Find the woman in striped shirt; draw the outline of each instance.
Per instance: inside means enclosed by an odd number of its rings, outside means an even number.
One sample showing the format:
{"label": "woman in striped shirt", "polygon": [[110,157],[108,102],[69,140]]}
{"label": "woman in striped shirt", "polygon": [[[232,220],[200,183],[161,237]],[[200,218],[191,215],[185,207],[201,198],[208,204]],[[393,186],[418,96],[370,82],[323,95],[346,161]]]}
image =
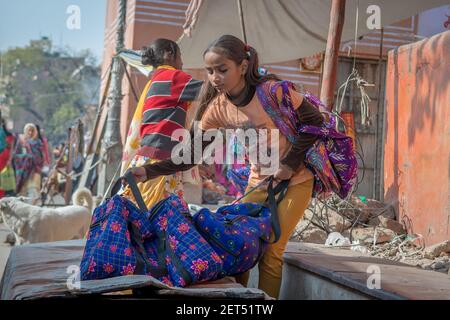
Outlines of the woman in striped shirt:
{"label": "woman in striped shirt", "polygon": [[[123,155],[124,166],[122,167],[123,171],[130,167],[139,166],[170,158],[173,147],[179,142],[171,139],[175,130],[185,128],[186,122],[186,115],[191,103],[197,96],[203,82],[194,79],[188,74],[182,71],[182,62],[180,49],[174,41],[160,38],[156,40],[148,47],[144,47],[142,51],[142,64],[147,65],[152,65],[154,69],[150,80],[145,87],[141,96],[132,121]],[[181,171],[171,175],[159,177],[138,185],[148,208],[166,197],[170,193],[175,193],[182,197],[183,193],[181,180],[182,176]],[[130,190],[126,188],[123,195],[133,199]]]}

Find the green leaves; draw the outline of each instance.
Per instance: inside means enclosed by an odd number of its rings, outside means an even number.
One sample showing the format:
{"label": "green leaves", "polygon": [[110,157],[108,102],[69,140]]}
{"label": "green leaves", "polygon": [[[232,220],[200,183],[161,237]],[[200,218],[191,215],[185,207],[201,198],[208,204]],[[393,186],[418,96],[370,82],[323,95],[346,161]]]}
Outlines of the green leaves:
{"label": "green leaves", "polygon": [[[0,96],[4,96],[5,103],[10,107],[12,120],[24,120],[34,122],[43,123],[48,139],[55,144],[66,138],[67,130],[84,112],[84,105],[91,102],[93,93],[87,90],[84,83],[98,82],[100,78],[99,68],[95,64],[95,59],[88,49],[76,54],[70,50],[64,49],[52,50],[52,43],[47,37],[35,41],[31,41],[29,45],[21,48],[14,48],[2,53],[2,65],[3,75],[0,79]],[[22,128],[13,128],[21,133]]]}

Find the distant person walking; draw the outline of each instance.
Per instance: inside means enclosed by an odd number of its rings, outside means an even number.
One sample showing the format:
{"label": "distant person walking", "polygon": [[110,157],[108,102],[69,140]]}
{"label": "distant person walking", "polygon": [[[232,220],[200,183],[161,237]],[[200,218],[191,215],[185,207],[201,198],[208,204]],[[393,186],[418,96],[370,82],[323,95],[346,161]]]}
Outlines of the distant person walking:
{"label": "distant person walking", "polygon": [[0,119],[0,136],[2,148],[0,151],[0,198],[4,196],[14,196],[16,187],[14,170],[12,166],[12,160],[15,138],[13,134],[8,131],[5,124],[3,119]]}
{"label": "distant person walking", "polygon": [[19,135],[13,157],[13,163],[16,174],[16,192],[20,195],[31,197],[34,201],[40,197],[41,181],[41,173],[44,163],[43,143],[39,138],[38,131],[36,125],[31,123],[29,123],[24,126],[23,134]]}

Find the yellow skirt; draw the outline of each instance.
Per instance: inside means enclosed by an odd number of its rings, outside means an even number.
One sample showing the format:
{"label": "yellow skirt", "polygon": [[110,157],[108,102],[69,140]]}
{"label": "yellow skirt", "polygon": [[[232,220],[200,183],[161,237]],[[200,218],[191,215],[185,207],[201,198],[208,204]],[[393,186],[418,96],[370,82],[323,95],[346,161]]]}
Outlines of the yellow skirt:
{"label": "yellow skirt", "polygon": [[[171,194],[175,194],[182,198],[183,196],[182,172],[178,172],[174,174],[166,176],[161,176],[147,181],[143,183],[138,183],[138,187],[141,194],[147,207],[150,208],[158,202],[166,198]],[[130,167],[136,167],[160,161],[137,155],[136,155],[131,162]],[[136,203],[130,188],[126,187],[121,195]]]}

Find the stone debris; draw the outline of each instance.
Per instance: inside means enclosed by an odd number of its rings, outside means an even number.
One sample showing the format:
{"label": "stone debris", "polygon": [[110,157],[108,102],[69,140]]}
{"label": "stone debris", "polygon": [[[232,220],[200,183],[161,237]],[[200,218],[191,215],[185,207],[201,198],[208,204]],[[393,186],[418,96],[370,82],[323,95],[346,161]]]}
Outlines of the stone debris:
{"label": "stone debris", "polygon": [[323,244],[340,247],[343,249],[356,251],[362,254],[383,258],[408,264],[424,269],[450,274],[450,240],[424,248],[421,236],[408,234],[404,225],[396,220],[395,212],[392,207],[375,200],[368,199],[364,201],[357,197],[352,197],[350,201],[331,200],[324,202],[313,199],[302,220],[297,224],[290,241],[298,241]]}
{"label": "stone debris", "polygon": [[349,239],[345,237],[341,234],[338,232],[333,232],[329,234],[327,239],[326,240],[325,245],[330,246],[348,246],[351,244]]}
{"label": "stone debris", "polygon": [[369,228],[357,228],[353,229],[352,234],[352,239],[358,240],[363,244],[369,245],[372,244],[379,244],[392,241],[396,237],[396,233],[392,230],[380,227],[371,227]]}
{"label": "stone debris", "polygon": [[446,253],[450,253],[450,239],[446,241],[442,242],[428,247],[424,249],[424,253],[425,257],[429,259],[433,259],[441,255],[442,254],[446,255]]}
{"label": "stone debris", "polygon": [[322,244],[326,241],[327,237],[327,233],[323,230],[315,227],[311,228],[309,228],[303,232],[303,236],[305,240],[305,242],[313,243]]}
{"label": "stone debris", "polygon": [[403,234],[407,233],[403,225],[397,221],[383,216],[379,216],[375,218],[374,218],[369,221],[369,225],[372,226],[379,226],[391,230],[397,234]]}
{"label": "stone debris", "polygon": [[317,241],[317,231],[313,232],[305,232],[309,229],[321,229],[328,235],[334,232],[340,233],[344,236],[352,240],[358,241],[362,244],[373,244],[375,236],[377,244],[391,241],[395,236],[406,233],[404,226],[400,223],[394,220],[395,214],[390,206],[374,200],[367,200],[365,204],[358,197],[352,197],[350,202],[343,205],[337,205],[331,201],[323,202],[313,199],[303,218],[296,227],[293,236],[293,240],[297,240],[307,242]]}

